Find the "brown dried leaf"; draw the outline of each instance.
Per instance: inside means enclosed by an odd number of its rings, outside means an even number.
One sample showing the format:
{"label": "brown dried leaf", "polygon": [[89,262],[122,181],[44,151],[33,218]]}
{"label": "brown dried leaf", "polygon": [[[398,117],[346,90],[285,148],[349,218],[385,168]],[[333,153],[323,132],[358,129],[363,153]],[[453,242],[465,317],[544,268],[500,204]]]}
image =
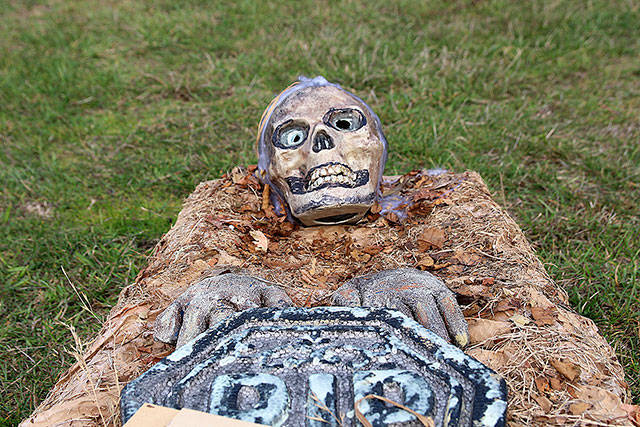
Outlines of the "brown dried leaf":
{"label": "brown dried leaf", "polygon": [[606,389],[592,386],[584,386],[576,388],[575,393],[577,399],[587,402],[594,406],[589,411],[590,416],[597,416],[612,420],[627,417],[628,413],[623,407],[619,396]]}
{"label": "brown dried leaf", "polygon": [[552,359],[550,362],[553,367],[562,375],[570,381],[574,381],[580,375],[581,371],[580,367],[572,362],[566,360]]}
{"label": "brown dried leaf", "polygon": [[317,259],[314,257],[312,257],[309,269],[309,273],[314,276],[317,274]]}
{"label": "brown dried leaf", "polygon": [[354,249],[349,253],[351,257],[358,262],[365,263],[369,261],[371,257],[372,256],[368,254]]}
{"label": "brown dried leaf", "polygon": [[492,320],[497,321],[512,322],[511,317],[516,313],[514,313],[510,310],[506,311],[493,313],[495,314],[492,316]]}
{"label": "brown dried leaf", "polygon": [[269,185],[265,185],[263,189],[261,204],[261,207],[262,211],[266,213],[269,217],[275,216],[275,214],[271,206],[270,199],[270,187]]}
{"label": "brown dried leaf", "polygon": [[433,267],[435,263],[433,259],[428,255],[423,255],[416,265],[417,269],[424,270],[428,268]]}
{"label": "brown dried leaf", "polygon": [[397,214],[393,212],[389,212],[383,216],[391,223],[395,223],[399,222],[399,218]]}
{"label": "brown dried leaf", "polygon": [[426,250],[434,248],[436,249],[440,249],[443,247],[445,240],[445,234],[443,230],[439,228],[425,228],[418,238],[418,243],[421,250]]}
{"label": "brown dried leaf", "polygon": [[243,264],[242,260],[236,257],[229,255],[226,251],[222,250],[220,250],[220,255],[217,262],[216,266],[239,266]]}
{"label": "brown dried leaf", "polygon": [[509,364],[509,358],[504,351],[496,351],[488,350],[480,348],[475,348],[468,351],[468,354],[494,370],[499,370],[503,368]]}
{"label": "brown dried leaf", "polygon": [[452,200],[450,198],[446,197],[442,197],[442,198],[437,199],[432,203],[435,205],[445,204],[450,206],[454,204]]}
{"label": "brown dried leaf", "polygon": [[574,415],[580,415],[590,408],[592,407],[592,405],[588,403],[584,402],[576,402],[569,405],[569,411]]}
{"label": "brown dried leaf", "polygon": [[350,231],[349,235],[353,241],[354,244],[360,247],[366,247],[375,245],[376,241],[376,230],[371,228],[365,227],[358,227],[351,230]]}
{"label": "brown dried leaf", "polygon": [[628,418],[634,426],[640,427],[640,405],[636,405],[622,404],[622,409],[624,409],[627,413]]}
{"label": "brown dried leaf", "polygon": [[306,263],[295,260],[295,257],[293,260],[290,258],[284,261],[267,257],[262,261],[267,267],[274,268],[282,268],[285,270],[294,270],[299,269],[305,265]]}
{"label": "brown dried leaf", "polygon": [[438,270],[444,268],[445,268],[451,265],[450,263],[443,263],[441,264],[435,264],[433,267],[433,269]]}
{"label": "brown dried leaf", "polygon": [[460,265],[451,265],[450,267],[449,265],[448,272],[451,274],[457,275],[461,274],[464,270],[464,267]]}
{"label": "brown dried leaf", "polygon": [[471,319],[469,322],[469,331],[471,344],[482,342],[489,339],[494,338],[500,335],[510,332],[511,328],[510,322],[500,321],[496,321],[485,319]]}
{"label": "brown dried leaf", "polygon": [[427,175],[423,175],[414,183],[413,187],[416,188],[422,187],[425,185],[429,184],[433,181],[432,178]]}
{"label": "brown dried leaf", "polygon": [[515,298],[505,298],[501,300],[493,307],[493,312],[498,312],[514,310],[518,309],[521,305],[519,300]]}
{"label": "brown dried leaf", "polygon": [[230,174],[231,175],[231,179],[234,184],[236,184],[240,182],[245,178],[246,172],[242,167],[237,166],[232,169],[232,170]]}
{"label": "brown dried leaf", "polygon": [[437,198],[438,194],[438,193],[430,189],[424,188],[417,191],[413,193],[412,199],[414,203],[423,200],[431,200]]}
{"label": "brown dried leaf", "polygon": [[254,244],[257,250],[261,251],[266,253],[268,250],[268,246],[269,242],[267,237],[266,237],[264,233],[258,230],[251,230],[249,233],[254,240]]}
{"label": "brown dried leaf", "polygon": [[509,319],[512,320],[516,325],[521,326],[523,326],[529,323],[530,323],[530,319],[520,314],[515,314]]}
{"label": "brown dried leaf", "polygon": [[612,406],[611,404],[612,409],[617,406],[616,402],[619,400],[618,396],[614,395],[610,392],[606,390],[599,387],[589,386],[583,386],[576,389],[576,398],[582,400],[590,402],[602,402],[607,400],[611,400]]}
{"label": "brown dried leaf", "polygon": [[424,217],[430,214],[433,209],[432,205],[425,201],[419,201],[409,205],[408,211],[409,217],[420,217],[420,216]]}
{"label": "brown dried leaf", "polygon": [[475,285],[471,284],[471,285],[464,284],[458,287],[455,287],[455,292],[461,295],[474,297],[478,297],[482,296],[487,297],[491,295],[487,287],[480,285]]}
{"label": "brown dried leaf", "polygon": [[539,307],[532,307],[531,310],[532,317],[533,317],[537,326],[543,326],[552,325],[556,323],[556,311],[554,307],[549,307],[545,308]]}
{"label": "brown dried leaf", "polygon": [[529,289],[530,298],[529,302],[532,307],[539,307],[546,308],[555,306],[543,293],[538,290],[534,288]]}
{"label": "brown dried leaf", "polygon": [[249,202],[247,203],[246,203],[239,208],[239,211],[244,213],[245,212],[256,212],[257,210],[257,205],[254,203]]}
{"label": "brown dried leaf", "polygon": [[481,259],[478,255],[472,252],[461,249],[455,249],[455,258],[461,263],[465,265],[470,266],[477,264]]}
{"label": "brown dried leaf", "polygon": [[375,255],[381,252],[384,248],[380,246],[372,245],[373,246],[364,247],[362,251],[370,255]]}

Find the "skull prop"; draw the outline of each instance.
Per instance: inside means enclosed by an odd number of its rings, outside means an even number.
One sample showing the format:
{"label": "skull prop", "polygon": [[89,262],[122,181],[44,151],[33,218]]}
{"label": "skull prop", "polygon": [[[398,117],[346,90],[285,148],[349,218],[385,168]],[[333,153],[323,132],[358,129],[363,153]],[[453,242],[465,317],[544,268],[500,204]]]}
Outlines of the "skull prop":
{"label": "skull prop", "polygon": [[366,103],[354,95],[320,77],[312,79],[302,78],[277,96],[266,109],[260,122],[258,138],[259,168],[262,177],[286,203],[290,214],[305,225],[318,225],[355,223],[365,215],[377,199],[379,186],[387,156],[387,142],[382,132],[379,119]]}

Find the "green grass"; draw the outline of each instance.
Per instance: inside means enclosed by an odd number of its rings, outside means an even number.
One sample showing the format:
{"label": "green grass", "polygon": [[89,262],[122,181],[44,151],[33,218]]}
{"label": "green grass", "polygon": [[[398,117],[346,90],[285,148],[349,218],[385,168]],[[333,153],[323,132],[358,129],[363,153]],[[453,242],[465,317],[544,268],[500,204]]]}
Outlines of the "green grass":
{"label": "green grass", "polygon": [[[456,170],[475,169],[481,173],[498,199],[518,220],[554,278],[568,289],[573,307],[596,322],[623,362],[636,404],[640,402],[640,276],[638,269],[640,246],[640,5],[632,1],[457,2],[381,1],[216,2],[159,0],[152,2],[0,1],[0,360],[0,424],[13,425],[28,414],[73,359],[67,351],[74,344],[66,325],[73,325],[84,339],[94,334],[122,288],[133,280],[153,245],[171,225],[185,196],[202,180],[215,178],[236,164],[255,163],[254,136],[259,116],[271,97],[300,74],[324,76],[356,91],[379,113],[391,146],[388,174],[437,165]],[[74,287],[98,317],[89,315]]]}

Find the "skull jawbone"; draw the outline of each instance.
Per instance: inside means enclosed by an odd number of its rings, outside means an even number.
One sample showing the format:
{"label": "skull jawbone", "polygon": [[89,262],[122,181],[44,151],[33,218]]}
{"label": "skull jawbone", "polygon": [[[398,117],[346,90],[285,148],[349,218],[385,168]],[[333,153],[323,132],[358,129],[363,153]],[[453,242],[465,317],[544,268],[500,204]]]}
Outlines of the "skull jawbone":
{"label": "skull jawbone", "polygon": [[[374,203],[376,199],[376,189],[369,185],[366,185],[360,188],[352,189],[340,187],[329,188],[301,195],[295,195],[289,194],[289,204],[292,214],[302,223],[308,226],[317,225],[340,224],[352,224],[357,222],[362,219]],[[330,221],[323,221],[324,218],[336,217],[337,216],[345,216],[346,218],[342,220]]]}

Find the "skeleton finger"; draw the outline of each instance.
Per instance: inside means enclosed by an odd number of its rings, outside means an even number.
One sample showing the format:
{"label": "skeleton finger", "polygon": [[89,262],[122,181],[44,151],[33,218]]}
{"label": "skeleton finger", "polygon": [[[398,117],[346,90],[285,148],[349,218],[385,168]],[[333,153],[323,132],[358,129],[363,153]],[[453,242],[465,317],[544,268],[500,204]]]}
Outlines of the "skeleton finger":
{"label": "skeleton finger", "polygon": [[197,304],[192,302],[185,311],[181,328],[177,340],[176,347],[180,347],[203,332],[208,328],[209,324],[210,313],[218,310],[228,311],[228,309],[222,305],[212,304],[213,305],[201,304]]}
{"label": "skeleton finger", "polygon": [[443,281],[427,272],[412,273],[399,283],[402,285],[397,288],[398,291],[402,291],[404,295],[417,301],[424,300],[428,295],[439,294],[443,292],[448,293],[450,292]]}
{"label": "skeleton finger", "polygon": [[285,291],[277,287],[273,286],[265,286],[261,291],[261,297],[263,306],[268,307],[289,307],[293,305],[292,301]]}
{"label": "skeleton finger", "polygon": [[415,318],[417,321],[448,342],[451,342],[444,322],[438,309],[435,299],[432,295],[428,295],[425,300],[414,303],[413,308]]}
{"label": "skeleton finger", "polygon": [[440,297],[437,298],[437,305],[441,313],[449,333],[459,347],[463,348],[469,343],[469,338],[468,325],[453,293],[447,293]]}
{"label": "skeleton finger", "polygon": [[398,299],[398,293],[396,289],[389,288],[385,281],[382,281],[373,283],[367,287],[363,293],[362,300],[362,306],[373,307],[378,307],[393,308],[394,301]]}
{"label": "skeleton finger", "polygon": [[390,301],[388,306],[386,307],[388,308],[397,310],[401,312],[406,316],[410,318],[414,317],[412,313],[410,308],[404,302],[399,299],[395,299]]}
{"label": "skeleton finger", "polygon": [[181,306],[186,307],[192,299],[197,297],[197,295],[208,290],[214,291],[219,288],[220,284],[220,276],[215,277],[211,277],[203,279],[188,287],[176,300],[177,303],[181,304]]}
{"label": "skeleton finger", "polygon": [[174,302],[165,309],[156,319],[154,325],[154,337],[158,340],[165,343],[173,344],[176,342],[182,321],[182,311],[180,306],[178,303]]}
{"label": "skeleton finger", "polygon": [[361,305],[361,299],[360,294],[358,290],[352,283],[348,282],[342,286],[332,294],[331,299],[331,304],[335,306],[352,306],[352,307]]}
{"label": "skeleton finger", "polygon": [[236,311],[243,311],[248,309],[260,307],[261,305],[259,288],[256,286],[234,286],[236,287],[229,286],[228,288],[222,289],[218,292],[218,298],[228,303]]}
{"label": "skeleton finger", "polygon": [[210,311],[206,318],[206,323],[208,328],[212,328],[220,322],[231,315],[235,313],[235,312],[232,308],[224,306],[219,306],[219,308]]}

